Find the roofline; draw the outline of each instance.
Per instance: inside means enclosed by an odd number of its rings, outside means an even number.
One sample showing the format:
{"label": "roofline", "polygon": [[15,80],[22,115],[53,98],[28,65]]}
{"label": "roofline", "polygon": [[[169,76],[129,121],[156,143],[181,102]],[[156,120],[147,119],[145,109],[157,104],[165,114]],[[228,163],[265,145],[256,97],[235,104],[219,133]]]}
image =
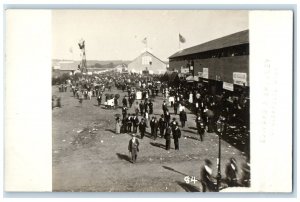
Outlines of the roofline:
{"label": "roofline", "polygon": [[[232,47],[233,46],[238,46],[236,45],[226,46],[221,48],[213,49],[212,49],[205,51],[195,53],[185,54],[187,55],[174,56],[172,55],[176,55],[178,53],[188,49],[191,48],[204,44],[209,42],[223,38],[228,37],[235,34],[242,32],[248,31],[249,33],[249,29],[245,29],[247,30],[244,30],[237,32],[227,35],[226,35],[222,37],[217,38],[204,42],[200,44],[189,47],[184,49],[180,51],[175,52],[175,53],[168,57],[168,59],[176,58],[179,57],[183,57],[189,55],[198,54],[196,53],[201,53],[209,51],[216,50],[224,48]],[[248,44],[246,43],[242,43],[244,44]],[[238,44],[238,45],[242,45],[242,44]],[[248,42],[249,44],[249,41]]]}
{"label": "roofline", "polygon": [[156,56],[151,53],[150,52],[146,50],[147,51],[145,51],[138,56],[130,62],[127,66],[130,64],[142,55],[146,53],[148,53],[153,56],[153,57],[157,59],[166,65],[167,65],[167,63],[163,61]]}

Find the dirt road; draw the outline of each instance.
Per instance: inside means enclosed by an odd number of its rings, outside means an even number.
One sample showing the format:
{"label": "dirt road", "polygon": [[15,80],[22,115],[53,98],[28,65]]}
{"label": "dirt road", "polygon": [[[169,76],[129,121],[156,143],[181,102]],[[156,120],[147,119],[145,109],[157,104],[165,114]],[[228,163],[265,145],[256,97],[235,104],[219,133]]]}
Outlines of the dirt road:
{"label": "dirt road", "polygon": [[[127,147],[131,136],[128,134],[115,134],[115,119],[114,114],[118,113],[121,114],[121,109],[105,109],[103,105],[97,107],[97,102],[95,97],[90,100],[84,100],[81,107],[78,100],[74,98],[71,92],[60,93],[54,86],[53,94],[61,97],[62,107],[53,109],[53,191],[100,192],[188,192],[202,191],[199,181],[187,183],[184,181],[185,176],[194,176],[199,179],[201,167],[205,158],[210,159],[213,163],[213,174],[217,175],[218,136],[214,133],[206,133],[203,142],[199,141],[195,128],[194,115],[188,112],[188,121],[184,129],[180,128],[182,132],[179,151],[174,151],[174,142],[171,143],[171,149],[169,152],[164,149],[165,140],[157,137],[156,141],[148,137],[140,140],[140,150],[136,164],[131,163]],[[245,159],[241,152],[227,143],[222,141],[222,159],[221,163],[222,175],[224,175],[224,167],[230,157],[235,157],[239,165],[243,163]],[[155,99],[154,106],[154,113],[158,119],[162,112],[161,107],[163,99],[161,95]],[[125,93],[117,90],[113,89],[112,93],[118,93],[122,96],[119,98],[120,103]],[[179,120],[179,115],[170,114],[175,117]],[[133,107],[128,111],[133,114]],[[174,111],[170,106],[170,112]]]}

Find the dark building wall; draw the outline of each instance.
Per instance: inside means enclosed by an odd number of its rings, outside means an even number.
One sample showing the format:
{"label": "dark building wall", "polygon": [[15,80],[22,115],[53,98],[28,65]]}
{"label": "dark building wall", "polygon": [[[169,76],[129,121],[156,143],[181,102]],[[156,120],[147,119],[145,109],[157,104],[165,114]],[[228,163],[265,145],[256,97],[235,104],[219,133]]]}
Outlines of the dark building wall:
{"label": "dark building wall", "polygon": [[198,72],[203,72],[203,68],[208,68],[208,72],[209,78],[207,79],[216,80],[217,76],[218,76],[219,80],[231,83],[233,83],[233,72],[238,72],[247,73],[247,82],[249,86],[249,56],[232,56],[234,57],[213,58],[209,59],[197,60],[194,61],[194,71],[195,75],[198,75]]}
{"label": "dark building wall", "polygon": [[[238,72],[247,73],[247,80],[248,86],[250,86],[249,79],[249,55],[244,55],[242,56],[222,57],[218,58],[198,59],[194,59],[194,75],[197,76],[199,72],[203,72],[203,68],[208,68],[208,72],[209,78],[207,79],[216,80],[216,76],[218,76],[221,81],[224,81],[229,83],[233,83],[233,72]],[[187,60],[181,59],[183,60],[171,60],[170,63],[170,69],[171,71],[178,70],[179,73],[182,66],[186,67],[188,63],[188,60]]]}

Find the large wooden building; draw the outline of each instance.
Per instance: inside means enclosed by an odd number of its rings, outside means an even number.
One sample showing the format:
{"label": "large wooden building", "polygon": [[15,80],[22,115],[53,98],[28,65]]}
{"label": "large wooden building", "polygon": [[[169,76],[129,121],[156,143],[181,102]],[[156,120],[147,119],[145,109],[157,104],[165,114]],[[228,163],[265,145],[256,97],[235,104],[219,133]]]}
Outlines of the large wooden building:
{"label": "large wooden building", "polygon": [[128,71],[134,73],[138,73],[142,74],[144,72],[148,72],[151,74],[164,74],[167,70],[167,64],[155,56],[151,53],[147,51],[145,51],[130,63],[128,65]]}
{"label": "large wooden building", "polygon": [[216,92],[225,89],[233,92],[243,86],[243,88],[249,88],[250,85],[249,80],[249,29],[226,36],[192,47],[177,52],[169,57],[169,70],[177,72],[182,76],[194,76],[195,80],[197,80],[208,83],[210,87],[210,91]]}

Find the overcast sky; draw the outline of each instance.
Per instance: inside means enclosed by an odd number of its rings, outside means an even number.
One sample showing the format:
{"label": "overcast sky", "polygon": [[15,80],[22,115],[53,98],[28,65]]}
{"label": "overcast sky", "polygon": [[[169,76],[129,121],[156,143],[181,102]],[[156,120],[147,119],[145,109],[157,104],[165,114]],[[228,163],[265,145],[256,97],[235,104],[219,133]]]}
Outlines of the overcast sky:
{"label": "overcast sky", "polygon": [[148,47],[153,54],[164,61],[168,61],[168,57],[179,50],[179,32],[186,40],[185,44],[181,44],[181,48],[186,48],[200,44],[207,41],[240,31],[248,29],[248,11],[197,11],[193,10],[187,11],[169,11],[159,10],[155,11],[143,10],[134,11],[130,10],[55,10],[53,13],[52,23],[53,41],[53,59],[69,59],[80,60],[80,52],[77,43],[82,37],[86,42],[86,56],[87,60],[132,60],[145,50],[145,45],[141,41],[147,36]]}

